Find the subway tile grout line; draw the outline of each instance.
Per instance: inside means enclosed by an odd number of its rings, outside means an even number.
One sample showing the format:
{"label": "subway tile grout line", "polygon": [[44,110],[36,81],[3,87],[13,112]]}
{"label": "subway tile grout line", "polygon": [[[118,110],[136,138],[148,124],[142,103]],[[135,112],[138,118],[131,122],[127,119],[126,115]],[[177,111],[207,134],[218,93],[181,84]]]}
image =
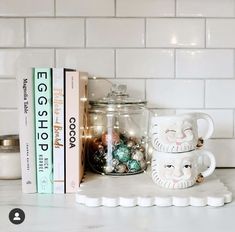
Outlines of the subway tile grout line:
{"label": "subway tile grout line", "polygon": [[152,50],[175,50],[173,49],[182,50],[204,50],[202,51],[211,50],[219,50],[217,51],[224,50],[228,50],[232,51],[235,49],[234,47],[228,48],[205,48],[201,47],[197,48],[187,47],[182,48],[178,47],[147,47],[145,48],[144,46],[140,47],[117,47],[119,46],[114,47],[106,46],[108,47],[99,46],[101,47],[95,46],[97,47],[88,46],[90,47],[78,46],[58,46],[54,47],[50,46],[29,46],[25,47],[15,46],[3,46],[5,47],[0,47],[0,50],[9,49],[51,49],[55,48],[58,49],[92,49],[97,50],[101,49],[106,50],[118,49],[123,50],[147,50],[145,51]]}
{"label": "subway tile grout line", "polygon": [[13,76],[9,77],[1,77],[0,75],[0,82],[3,81],[9,81],[16,80],[16,79],[15,75],[13,78]]}
{"label": "subway tile grout line", "polygon": [[144,46],[146,49],[147,45],[147,20],[148,19],[144,18]]}
{"label": "subway tile grout line", "polygon": [[54,56],[54,67],[57,67],[57,60],[56,55],[57,51],[56,53],[56,49],[55,47],[53,52]]}
{"label": "subway tile grout line", "polygon": [[[221,20],[219,19],[225,20],[223,19],[234,20],[235,18],[235,17],[213,17],[203,16],[199,17],[195,16],[184,16],[186,17],[180,16],[139,16],[112,16],[108,15],[104,16],[92,16],[84,15],[80,16],[72,15],[65,16],[59,15],[60,16],[56,16],[56,18],[82,18],[87,17],[85,18],[100,19],[100,18],[107,19],[117,18],[122,19],[138,19],[148,17],[146,18],[161,19],[168,19],[166,18],[173,19],[212,19],[216,19]],[[31,15],[9,16],[0,16],[0,19],[4,18],[9,19],[9,18],[13,18],[17,19],[26,17],[27,18],[55,18],[54,13],[53,11],[53,15],[38,15],[33,16]]]}
{"label": "subway tile grout line", "polygon": [[147,81],[148,80],[144,79],[144,91],[145,89],[144,94],[145,99],[147,102]]}
{"label": "subway tile grout line", "polygon": [[117,0],[114,0],[114,16],[117,17]]}
{"label": "subway tile grout line", "polygon": [[200,108],[176,108],[178,107],[174,108],[161,108],[154,106],[149,106],[148,108],[152,110],[167,111],[171,110],[178,111],[207,111],[207,112],[212,110],[215,111],[232,111],[235,109],[223,109],[219,108],[221,109],[207,108],[208,109]]}
{"label": "subway tile grout line", "polygon": [[232,122],[233,126],[233,139],[235,135],[235,130],[234,132],[235,128],[235,110],[233,110],[233,124]]}
{"label": "subway tile grout line", "polygon": [[204,36],[205,42],[204,40],[205,48],[206,50],[207,46],[207,20],[205,17],[205,26],[204,30],[205,34]]}
{"label": "subway tile grout line", "polygon": [[87,46],[87,21],[85,17],[84,22],[84,48],[88,47]]}
{"label": "subway tile grout line", "polygon": [[56,17],[56,0],[54,0],[54,17]]}
{"label": "subway tile grout line", "polygon": [[146,49],[144,46],[140,47],[133,47],[135,46],[131,47],[132,46],[126,47],[105,47],[99,46],[101,47],[96,46],[98,47],[88,47],[86,48],[97,49],[116,49],[114,48],[119,49],[144,49],[148,50],[152,49],[159,50],[171,50],[175,49],[182,50],[232,50],[235,48],[233,47],[228,48],[212,47],[207,48],[201,47],[148,47],[147,45]]}
{"label": "subway tile grout line", "polygon": [[204,80],[203,83],[204,86],[202,87],[204,88],[203,95],[204,95],[203,98],[203,105],[205,110],[206,106],[206,80]]}
{"label": "subway tile grout line", "polygon": [[24,18],[24,47],[25,49],[27,45],[26,42],[26,18]]}
{"label": "subway tile grout line", "polygon": [[11,111],[15,111],[19,109],[16,107],[0,107],[0,111],[9,111],[7,110]]}
{"label": "subway tile grout line", "polygon": [[[138,77],[132,76],[117,76],[117,79],[122,79],[139,80],[143,79],[151,81],[178,81],[176,80],[183,81],[205,81],[203,80],[208,81],[214,80],[212,81],[224,81],[222,80],[229,81],[233,81],[235,80],[231,78],[223,79],[217,79],[219,78],[214,79],[210,78],[211,79],[203,78],[177,78],[175,79],[174,77],[170,78],[169,77],[165,78],[159,77],[148,77],[142,76]],[[102,79],[109,79],[114,77],[108,76],[106,77],[99,78]],[[1,75],[0,78],[1,80]]]}
{"label": "subway tile grout line", "polygon": [[[0,47],[0,50],[41,50],[46,49],[51,50],[56,47],[21,47],[17,46],[15,47]],[[59,50],[59,48],[64,49],[66,48],[64,47],[57,47]],[[69,50],[69,47],[68,48]]]}
{"label": "subway tile grout line", "polygon": [[235,78],[235,49],[233,49],[233,78]]}
{"label": "subway tile grout line", "polygon": [[[180,81],[205,81],[209,80],[218,81],[223,81],[223,80],[228,81],[235,80],[232,78],[226,78],[221,79],[217,78],[209,78],[211,79],[203,78],[179,78],[169,77],[165,78],[161,77],[154,77],[138,76],[140,77],[134,76],[129,77],[127,76],[117,76],[117,79],[123,79],[138,80],[142,79],[154,81],[175,81],[179,80]],[[102,77],[106,79],[112,78],[113,77]]]}
{"label": "subway tile grout line", "polygon": [[175,4],[174,11],[175,16],[177,19],[177,0],[175,0]]}
{"label": "subway tile grout line", "polygon": [[174,68],[173,66],[174,70],[174,79],[178,79],[176,77],[176,50],[178,49],[174,49],[174,54],[173,52],[174,58]]}
{"label": "subway tile grout line", "polygon": [[154,107],[153,107],[151,108],[155,108],[159,110],[169,110],[173,109],[177,110],[181,110],[185,111],[186,110],[204,110],[209,111],[211,110],[215,111],[213,110],[217,111],[221,110],[226,111],[231,111],[235,110],[234,108],[215,108],[217,107],[202,109],[204,108],[197,107],[193,108],[191,107],[192,108],[188,107],[190,108],[183,107],[169,108],[165,107],[167,108],[156,107],[158,108]]}
{"label": "subway tile grout line", "polygon": [[117,52],[115,48],[114,50],[114,78],[117,78],[117,66],[116,68],[117,64],[117,59],[116,56],[117,58],[116,52]]}

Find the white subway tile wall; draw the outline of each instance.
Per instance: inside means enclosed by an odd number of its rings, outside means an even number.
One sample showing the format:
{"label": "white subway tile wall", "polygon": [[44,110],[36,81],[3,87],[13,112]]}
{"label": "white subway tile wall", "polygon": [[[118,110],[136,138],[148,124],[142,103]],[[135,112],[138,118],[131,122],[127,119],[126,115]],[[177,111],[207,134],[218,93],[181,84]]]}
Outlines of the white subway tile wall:
{"label": "white subway tile wall", "polygon": [[124,0],[116,0],[116,16],[127,17],[174,17],[175,15],[175,0]]}
{"label": "white subway tile wall", "polygon": [[205,149],[209,150],[210,151],[214,154],[216,159],[217,167],[234,167],[235,165],[235,157],[234,153],[235,147],[235,139],[210,139],[205,145]]}
{"label": "white subway tile wall", "polygon": [[0,100],[1,98],[0,105],[0,110],[1,108],[6,109],[17,108],[18,101],[17,100],[17,86],[16,79],[0,79]]}
{"label": "white subway tile wall", "polygon": [[174,78],[174,51],[169,49],[116,49],[116,77],[123,78],[127,77],[128,78],[152,78],[156,77],[161,78]]}
{"label": "white subway tile wall", "polygon": [[24,20],[22,19],[6,19],[2,18],[4,19],[0,19],[0,29],[1,27],[0,34],[0,47],[24,47]]}
{"label": "white subway tile wall", "polygon": [[56,66],[58,67],[77,68],[81,70],[86,71],[92,76],[110,78],[114,78],[115,76],[115,68],[114,59],[115,53],[114,49],[57,49],[56,52]]}
{"label": "white subway tile wall", "polygon": [[235,80],[206,80],[206,86],[205,90],[206,94],[205,99],[206,108],[235,108]]}
{"label": "white subway tile wall", "polygon": [[235,4],[234,0],[177,0],[176,16],[181,17],[234,17],[235,15]]}
{"label": "white subway tile wall", "polygon": [[86,19],[86,43],[87,47],[144,47],[145,41],[145,26],[144,19],[140,19],[136,18],[134,19],[114,18],[102,19],[99,18],[95,19]]}
{"label": "white subway tile wall", "polygon": [[213,48],[235,48],[235,39],[234,41],[235,35],[235,19],[209,19],[208,18],[206,28],[207,26],[206,37],[207,41],[206,42],[208,47]]}
{"label": "white subway tile wall", "polygon": [[[235,0],[106,0],[24,0],[20,1],[8,0],[1,0],[0,13],[0,134],[18,133],[17,102],[17,65],[19,60],[23,60],[25,65],[32,66],[48,66],[77,68],[89,72],[91,76],[96,76],[96,80],[90,79],[90,97],[102,96],[109,90],[111,83],[123,83],[127,85],[131,96],[146,99],[149,107],[157,112],[172,113],[182,113],[192,111],[198,111],[205,112],[211,115],[215,123],[215,131],[213,137],[207,144],[208,148],[216,153],[218,166],[235,166],[235,70],[235,62],[234,58],[235,46]],[[203,124],[199,123],[201,132],[206,129]]]}
{"label": "white subway tile wall", "polygon": [[231,49],[225,49],[227,50],[221,49],[181,49],[176,51],[176,78],[234,78],[234,51]]}
{"label": "white subway tile wall", "polygon": [[13,0],[1,0],[0,12],[0,16],[11,17],[11,16],[18,17],[27,17],[44,16],[42,17],[50,16],[54,16],[54,0],[39,0],[41,1],[35,0],[19,0],[21,1]]}
{"label": "white subway tile wall", "polygon": [[58,18],[48,19],[50,18],[45,19],[41,18],[33,18],[29,19],[26,19],[26,46],[29,47],[84,47],[84,19],[78,19]]}
{"label": "white subway tile wall", "polygon": [[155,19],[147,19],[146,32],[146,47],[184,47],[201,48],[205,48],[205,19],[179,19],[175,18],[165,19],[161,18]]}
{"label": "white subway tile wall", "polygon": [[146,98],[148,102],[150,107],[163,108],[204,108],[204,80],[147,80],[146,87]]}
{"label": "white subway tile wall", "polygon": [[24,48],[26,49],[0,49],[0,78],[15,78],[17,73],[17,63],[22,61],[20,60],[25,60],[27,56],[31,56],[32,58],[33,59],[29,60],[28,61],[32,67],[32,65],[43,66],[53,66],[54,64],[54,53],[53,49],[28,49]]}
{"label": "white subway tile wall", "polygon": [[115,1],[113,0],[63,0],[56,0],[56,16],[88,16],[95,17],[102,16],[106,17],[111,16],[115,16],[115,6],[114,8]]}
{"label": "white subway tile wall", "polygon": [[1,109],[0,114],[1,123],[0,126],[0,135],[11,134],[17,134],[18,132],[19,125],[18,114],[17,110],[13,109]]}

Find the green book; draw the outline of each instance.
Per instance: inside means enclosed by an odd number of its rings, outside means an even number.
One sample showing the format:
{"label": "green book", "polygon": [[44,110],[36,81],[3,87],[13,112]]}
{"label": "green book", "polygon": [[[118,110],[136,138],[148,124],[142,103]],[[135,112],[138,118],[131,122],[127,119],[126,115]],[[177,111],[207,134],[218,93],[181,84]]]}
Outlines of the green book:
{"label": "green book", "polygon": [[52,74],[52,70],[49,68],[34,68],[33,71],[34,77],[35,111],[35,134],[36,132],[35,141],[36,150],[37,184],[37,188],[39,193],[52,193],[53,191],[52,160],[53,151],[52,150]]}

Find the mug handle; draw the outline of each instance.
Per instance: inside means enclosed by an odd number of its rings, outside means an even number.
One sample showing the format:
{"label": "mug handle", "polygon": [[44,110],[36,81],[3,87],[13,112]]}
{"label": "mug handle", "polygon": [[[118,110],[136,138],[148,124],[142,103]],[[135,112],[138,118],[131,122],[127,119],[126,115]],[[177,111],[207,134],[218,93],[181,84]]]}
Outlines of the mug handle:
{"label": "mug handle", "polygon": [[213,133],[214,129],[214,124],[212,119],[208,114],[202,113],[196,113],[197,120],[198,119],[203,119],[207,121],[208,125],[208,129],[206,135],[201,139],[205,140],[211,137]]}
{"label": "mug handle", "polygon": [[205,151],[199,151],[203,153],[201,154],[204,155],[208,156],[208,157],[210,160],[210,164],[209,168],[202,172],[201,173],[203,177],[206,177],[212,174],[214,171],[216,167],[216,161],[214,156],[211,152],[207,151],[203,150]]}

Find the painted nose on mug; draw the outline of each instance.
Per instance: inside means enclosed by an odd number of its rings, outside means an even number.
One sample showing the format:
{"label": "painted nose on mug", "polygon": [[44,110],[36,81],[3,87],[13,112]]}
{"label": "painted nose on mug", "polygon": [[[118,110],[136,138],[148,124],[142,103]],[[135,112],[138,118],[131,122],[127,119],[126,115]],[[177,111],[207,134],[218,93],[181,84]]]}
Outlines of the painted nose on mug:
{"label": "painted nose on mug", "polygon": [[185,138],[186,136],[182,130],[181,128],[180,130],[176,131],[176,138],[181,139]]}
{"label": "painted nose on mug", "polygon": [[210,116],[206,114],[202,113],[188,113],[190,114],[185,114],[170,116],[157,116],[152,118],[151,123],[151,139],[153,148],[158,151],[167,152],[184,152],[193,150],[197,148],[199,137],[198,127],[197,123],[199,119],[205,120],[207,124],[207,130],[205,134],[202,138],[204,140],[210,138],[214,130],[213,122]]}
{"label": "painted nose on mug", "polygon": [[179,168],[175,168],[174,172],[174,176],[177,177],[181,177],[183,173],[181,171]]}

